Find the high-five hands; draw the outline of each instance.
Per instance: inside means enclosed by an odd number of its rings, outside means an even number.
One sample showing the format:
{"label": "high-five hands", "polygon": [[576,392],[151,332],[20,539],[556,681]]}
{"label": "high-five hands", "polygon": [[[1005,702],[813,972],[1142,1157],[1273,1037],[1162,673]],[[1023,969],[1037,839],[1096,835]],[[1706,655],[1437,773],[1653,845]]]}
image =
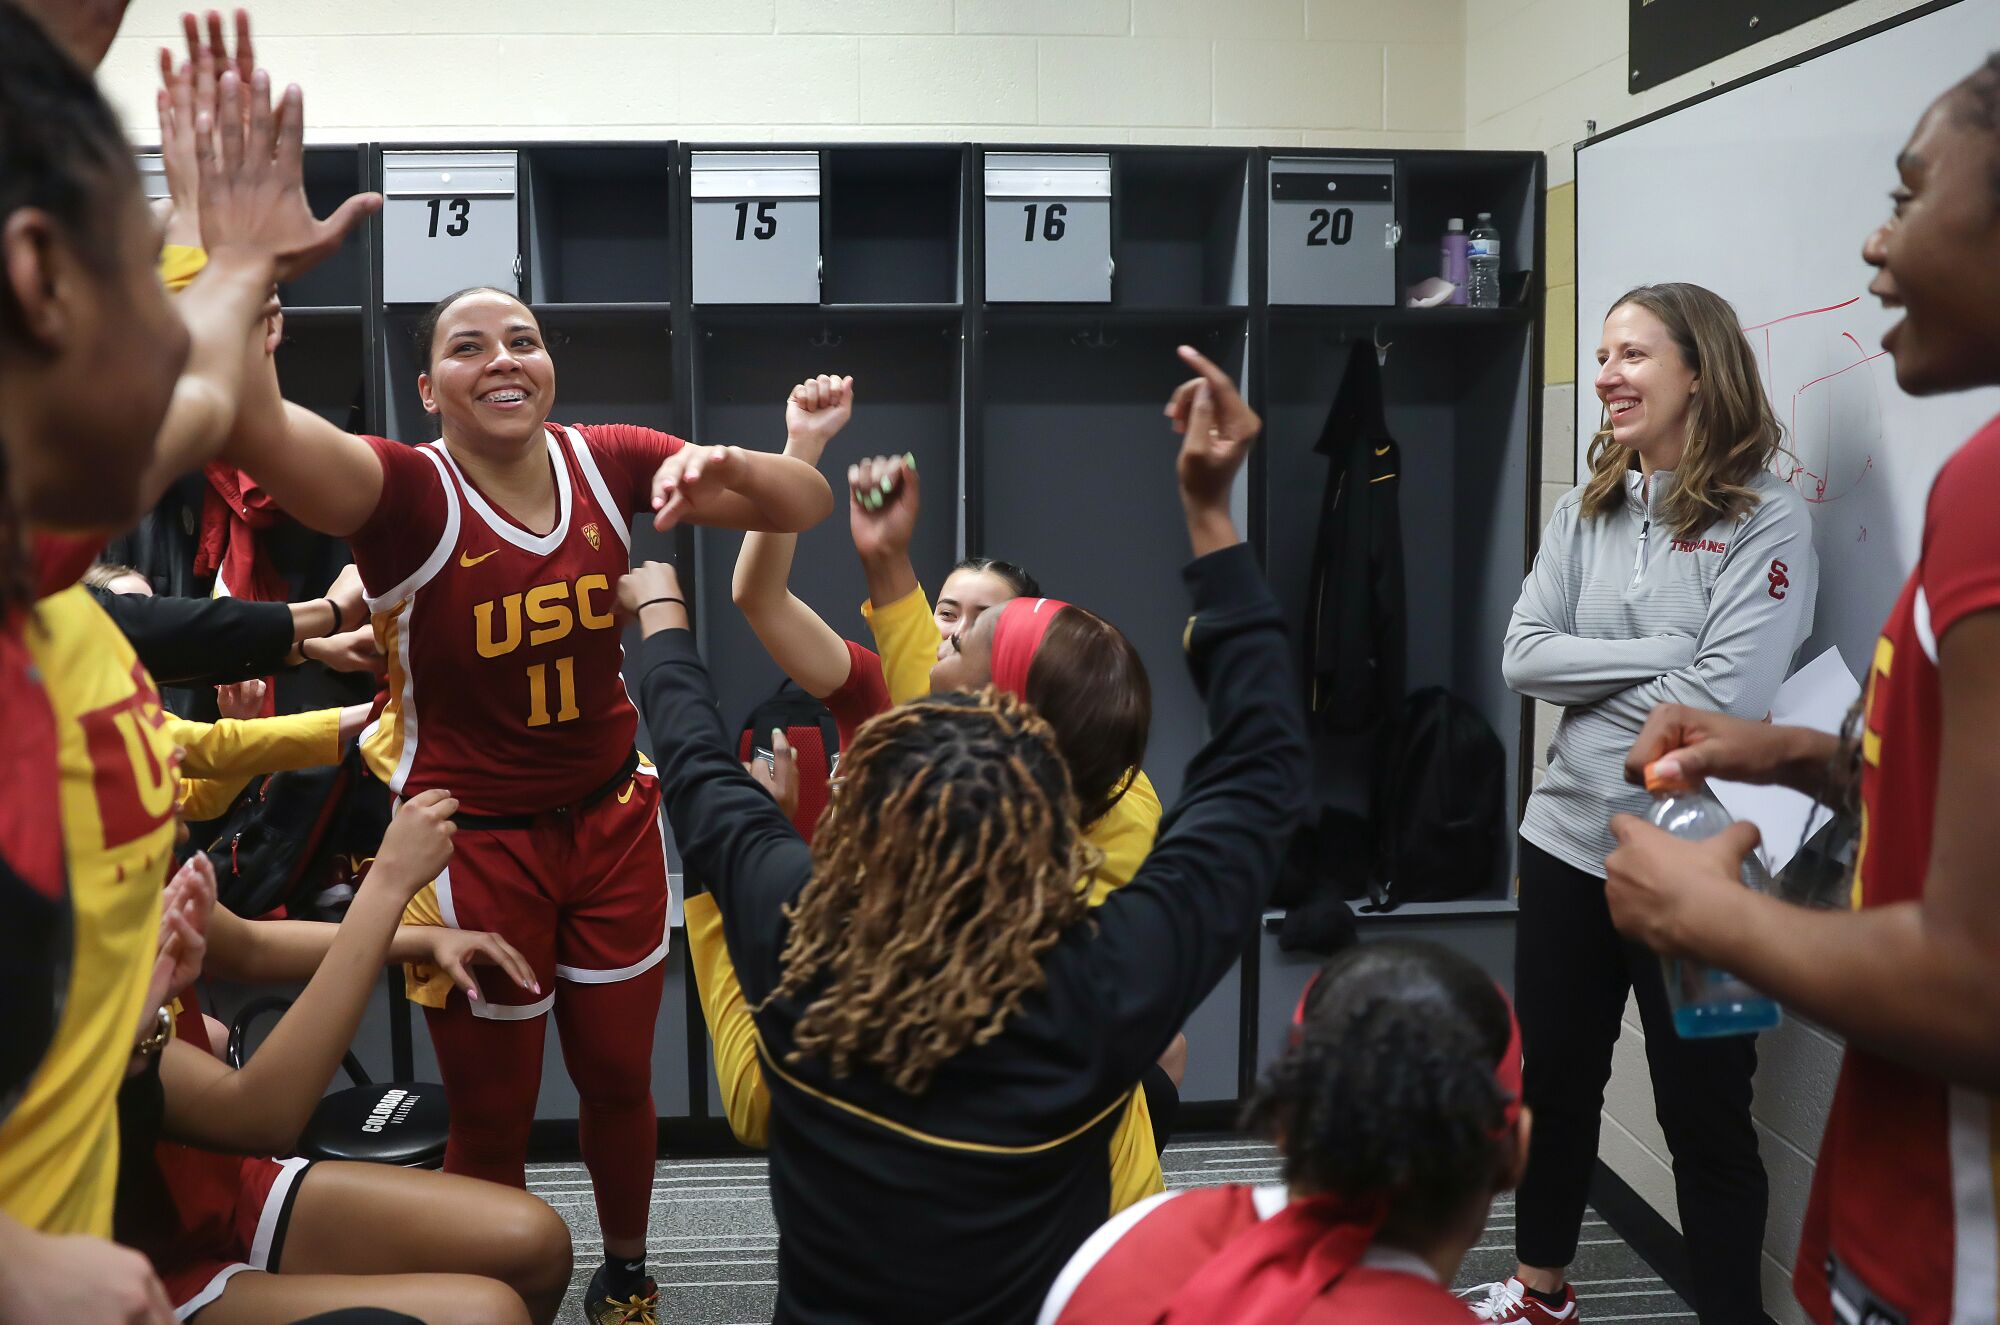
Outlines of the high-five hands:
{"label": "high-five hands", "polygon": [[[290,281],[331,255],[354,226],[383,204],[381,194],[365,193],[348,198],[327,220],[315,220],[303,186],[303,97],[296,84],[286,88],[273,111],[269,75],[255,66],[247,13],[236,11],[236,52],[230,55],[219,12],[208,14],[208,41],[204,44],[193,14],[182,16],[190,58],[176,69],[168,52],[161,50],[163,144],[177,211],[190,204],[198,214],[201,243],[213,256],[220,250],[242,248],[270,254],[277,281]],[[172,181],[176,172],[186,180],[191,148],[194,188],[191,201]]]}

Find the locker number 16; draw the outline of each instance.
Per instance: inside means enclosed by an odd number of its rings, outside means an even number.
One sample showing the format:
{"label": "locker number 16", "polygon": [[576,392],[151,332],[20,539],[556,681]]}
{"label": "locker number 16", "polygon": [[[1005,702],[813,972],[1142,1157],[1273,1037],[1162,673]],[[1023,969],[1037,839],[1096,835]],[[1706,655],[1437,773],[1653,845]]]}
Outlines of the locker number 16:
{"label": "locker number 16", "polygon": [[[1041,236],[1044,241],[1053,242],[1062,240],[1066,233],[1067,205],[1062,203],[1051,203],[1041,209]],[[1024,242],[1033,242],[1036,237],[1038,208],[1035,204],[1024,204],[1026,219]]]}

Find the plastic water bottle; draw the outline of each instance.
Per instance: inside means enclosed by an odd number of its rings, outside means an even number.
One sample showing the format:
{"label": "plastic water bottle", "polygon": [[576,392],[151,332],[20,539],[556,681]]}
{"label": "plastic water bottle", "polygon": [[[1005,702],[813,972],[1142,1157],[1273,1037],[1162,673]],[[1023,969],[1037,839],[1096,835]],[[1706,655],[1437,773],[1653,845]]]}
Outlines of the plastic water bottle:
{"label": "plastic water bottle", "polygon": [[[1728,973],[1686,958],[1662,957],[1666,993],[1677,1032],[1684,1038],[1701,1038],[1754,1033],[1777,1027],[1782,1015],[1778,1004]],[[1712,796],[1677,775],[1664,775],[1656,764],[1646,769],[1646,789],[1657,799],[1649,819],[1656,826],[1686,841],[1712,838],[1732,823],[1731,815]],[[1759,887],[1764,872],[1753,854],[1746,860],[1743,879],[1746,887]]]}
{"label": "plastic water bottle", "polygon": [[1469,238],[1467,257],[1469,272],[1469,305],[1478,308],[1499,308],[1501,247],[1499,234],[1493,225],[1491,212],[1481,212]]}
{"label": "plastic water bottle", "polygon": [[1462,218],[1449,218],[1447,230],[1441,240],[1440,257],[1440,277],[1455,287],[1447,303],[1461,307],[1468,303],[1468,241]]}

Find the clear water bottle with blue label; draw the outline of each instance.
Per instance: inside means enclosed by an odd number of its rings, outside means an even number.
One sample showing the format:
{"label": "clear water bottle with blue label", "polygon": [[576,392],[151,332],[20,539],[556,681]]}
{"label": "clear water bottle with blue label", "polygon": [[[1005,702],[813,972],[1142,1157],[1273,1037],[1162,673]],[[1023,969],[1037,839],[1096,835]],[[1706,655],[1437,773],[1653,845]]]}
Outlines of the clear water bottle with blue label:
{"label": "clear water bottle with blue label", "polygon": [[[1779,1004],[1728,973],[1687,958],[1662,957],[1667,998],[1677,1032],[1682,1038],[1701,1038],[1756,1033],[1777,1027],[1782,1016]],[[1700,841],[1715,836],[1732,823],[1731,816],[1713,796],[1674,773],[1664,773],[1656,763],[1646,769],[1646,788],[1656,798],[1650,821],[1675,837]],[[1765,888],[1768,878],[1754,852],[1744,862],[1743,881],[1746,887]]]}
{"label": "clear water bottle with blue label", "polygon": [[1501,241],[1490,212],[1480,212],[1477,223],[1468,236],[1467,255],[1469,294],[1468,305],[1478,308],[1498,308],[1500,300]]}

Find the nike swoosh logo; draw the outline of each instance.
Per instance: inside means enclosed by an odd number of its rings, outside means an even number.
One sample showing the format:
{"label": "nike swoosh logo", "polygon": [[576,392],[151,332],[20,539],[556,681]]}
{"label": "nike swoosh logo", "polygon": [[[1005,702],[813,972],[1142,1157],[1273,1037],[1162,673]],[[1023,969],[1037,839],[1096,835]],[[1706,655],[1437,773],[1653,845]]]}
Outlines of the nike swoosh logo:
{"label": "nike swoosh logo", "polygon": [[1379,457],[1388,454],[1391,448],[1386,445],[1375,449],[1373,454]]}
{"label": "nike swoosh logo", "polygon": [[620,804],[628,803],[634,794],[636,787],[636,780],[628,783],[627,787],[623,792],[618,795],[617,799]]}
{"label": "nike swoosh logo", "polygon": [[468,554],[462,552],[458,562],[462,567],[469,568],[476,566],[497,553],[497,548],[477,557],[472,557]]}

